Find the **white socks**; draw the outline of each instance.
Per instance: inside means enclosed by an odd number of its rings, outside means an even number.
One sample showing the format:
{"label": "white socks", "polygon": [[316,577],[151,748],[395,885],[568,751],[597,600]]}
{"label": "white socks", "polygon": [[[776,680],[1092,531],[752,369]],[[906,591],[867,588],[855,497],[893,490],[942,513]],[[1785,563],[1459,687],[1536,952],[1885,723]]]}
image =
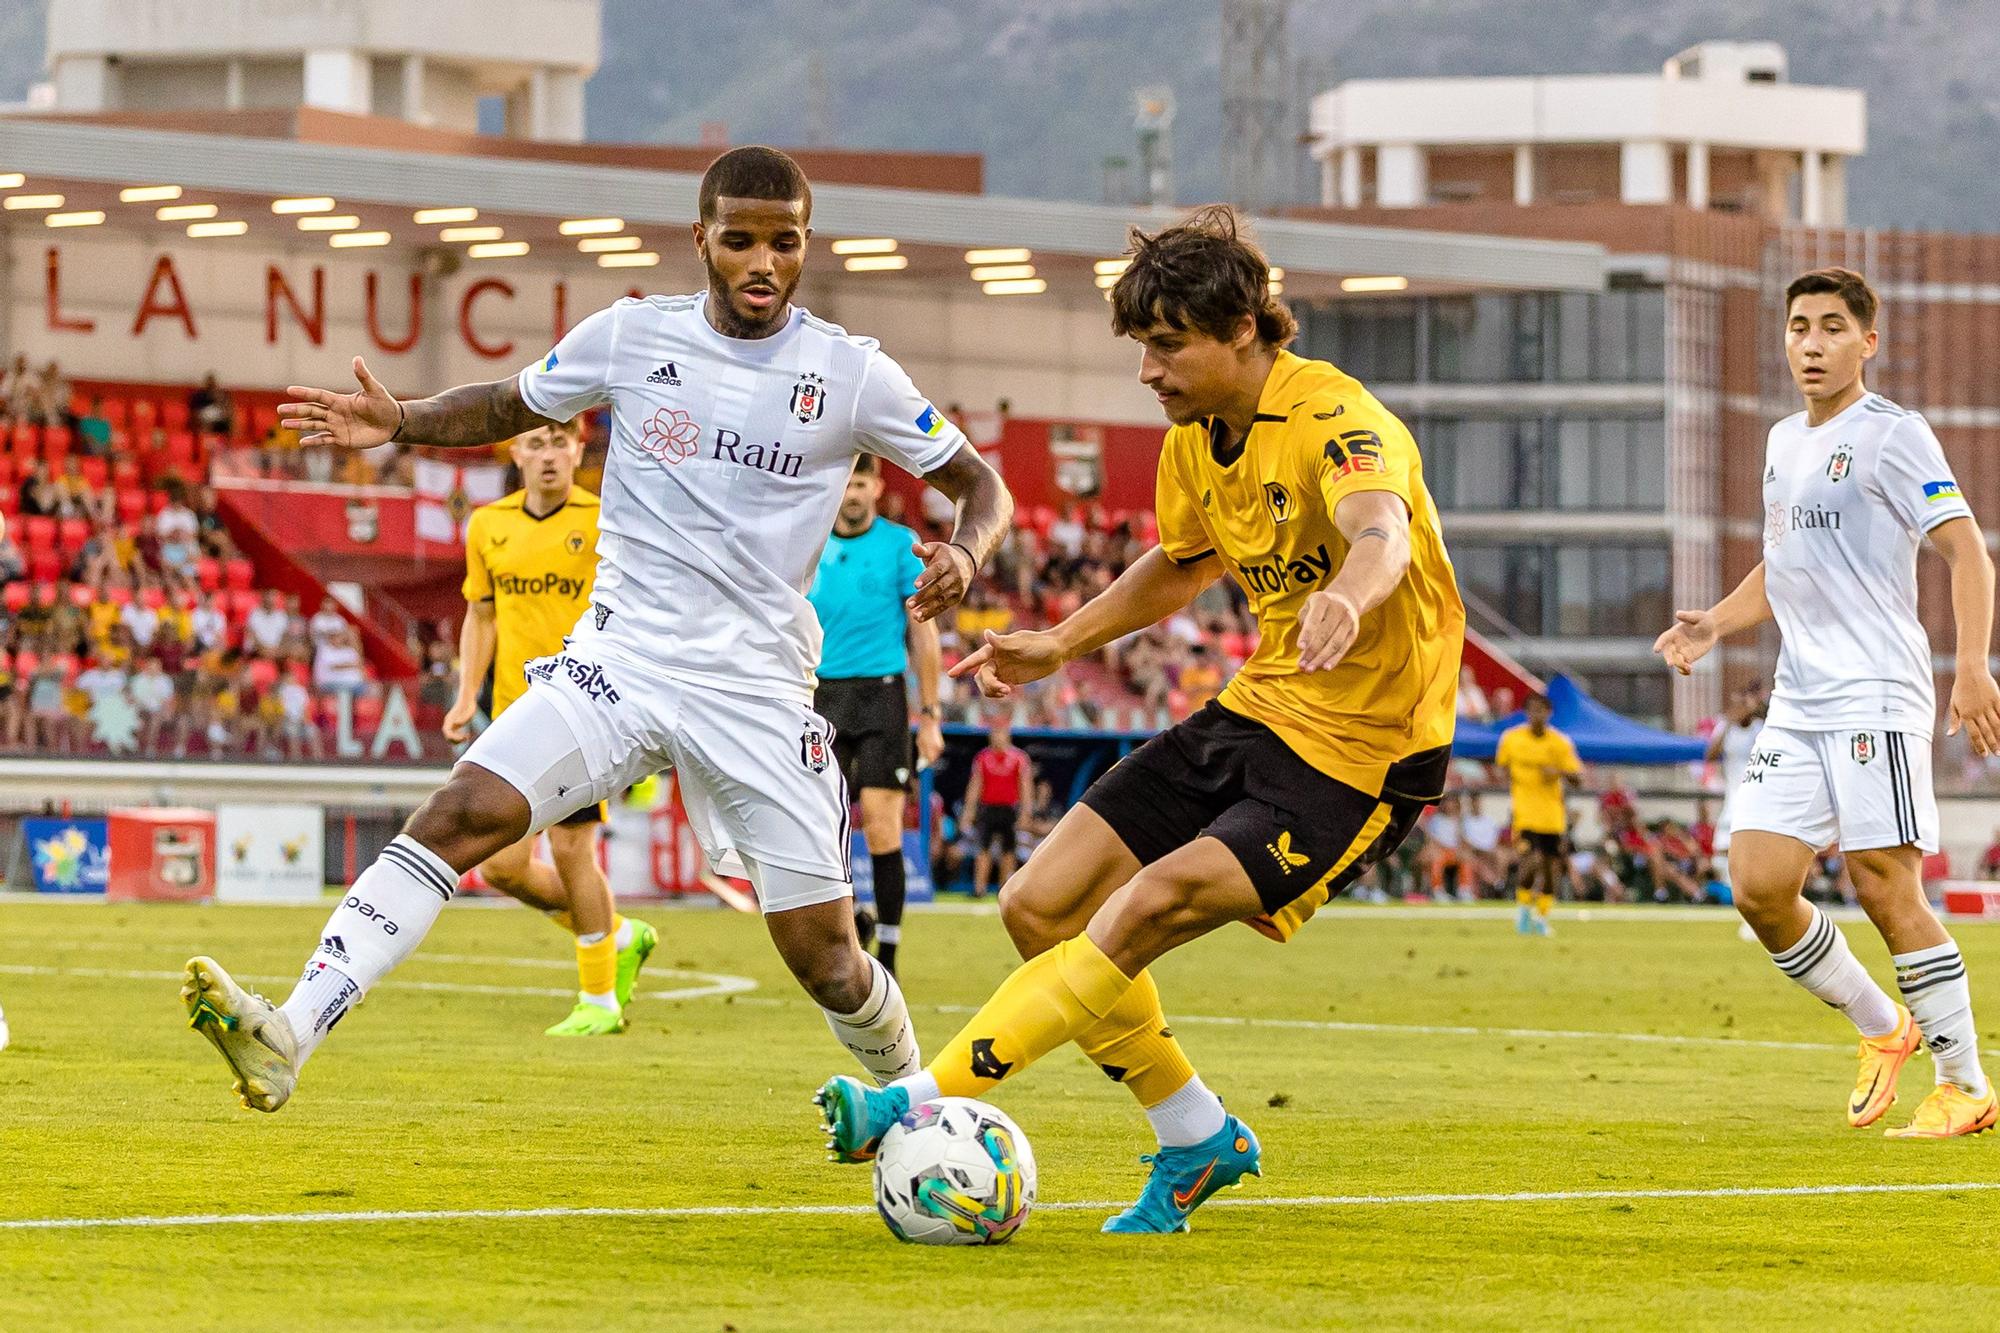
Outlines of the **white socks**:
{"label": "white socks", "polygon": [[1185,1147],[1200,1143],[1220,1132],[1227,1119],[1220,1098],[1208,1090],[1197,1075],[1176,1092],[1153,1106],[1144,1109],[1161,1147]]}
{"label": "white socks", "polygon": [[1771,957],[1775,965],[1820,1000],[1842,1011],[1865,1037],[1881,1037],[1895,1031],[1898,1021],[1895,1004],[1853,955],[1842,934],[1816,904],[1807,903],[1813,918],[1798,943]]}
{"label": "white socks", "polygon": [[1937,1082],[1953,1084],[1975,1097],[1984,1095],[1988,1084],[1978,1061],[1977,1038],[1966,972],[1958,946],[1950,940],[1943,944],[1894,956],[1897,984],[1935,1062]]}
{"label": "white socks", "polygon": [[457,888],[458,875],[434,853],[406,835],[398,835],[358,879],[330,918],[302,979],[282,1007],[297,1040],[300,1066],[346,1011],[415,950]]}
{"label": "white socks", "polygon": [[863,1005],[852,1014],[842,1015],[823,1009],[827,1022],[837,1039],[852,1052],[880,1085],[911,1074],[921,1068],[921,1057],[905,1002],[896,980],[876,959],[862,953],[874,979]]}

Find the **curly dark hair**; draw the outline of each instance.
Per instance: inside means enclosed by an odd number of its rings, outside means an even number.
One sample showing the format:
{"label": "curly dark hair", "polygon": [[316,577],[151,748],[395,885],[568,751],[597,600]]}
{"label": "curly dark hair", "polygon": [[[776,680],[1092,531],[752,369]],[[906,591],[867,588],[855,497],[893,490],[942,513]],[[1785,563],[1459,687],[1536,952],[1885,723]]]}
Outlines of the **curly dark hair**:
{"label": "curly dark hair", "polygon": [[1254,319],[1257,338],[1270,347],[1284,347],[1297,336],[1297,322],[1289,310],[1269,289],[1270,269],[1262,252],[1245,236],[1245,228],[1234,209],[1222,204],[1198,208],[1184,221],[1150,236],[1136,227],[1130,231],[1129,264],[1111,290],[1113,332],[1123,336],[1160,324],[1179,330],[1194,329],[1222,342],[1235,338],[1245,317]]}

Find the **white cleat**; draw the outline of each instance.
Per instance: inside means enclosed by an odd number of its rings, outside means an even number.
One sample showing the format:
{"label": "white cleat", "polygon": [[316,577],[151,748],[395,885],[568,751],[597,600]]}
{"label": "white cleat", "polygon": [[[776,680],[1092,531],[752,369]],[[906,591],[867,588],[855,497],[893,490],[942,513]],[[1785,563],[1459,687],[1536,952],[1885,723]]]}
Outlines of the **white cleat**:
{"label": "white cleat", "polygon": [[9,1043],[10,1034],[3,1011],[0,1011],[0,1050],[4,1050]]}
{"label": "white cleat", "polygon": [[201,1033],[216,1047],[235,1074],[234,1087],[244,1108],[275,1113],[290,1099],[297,1082],[297,1043],[286,1016],[262,997],[243,990],[214,960],[199,955],[187,963],[181,995],[189,1016],[189,1026]]}

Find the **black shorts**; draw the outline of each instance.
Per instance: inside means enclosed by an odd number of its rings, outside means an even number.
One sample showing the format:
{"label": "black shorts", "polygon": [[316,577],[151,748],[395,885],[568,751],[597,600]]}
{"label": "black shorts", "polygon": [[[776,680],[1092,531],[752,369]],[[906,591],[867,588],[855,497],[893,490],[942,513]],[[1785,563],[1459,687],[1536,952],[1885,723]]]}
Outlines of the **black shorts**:
{"label": "black shorts", "polygon": [[995,851],[1002,855],[1013,855],[1017,849],[1018,808],[1012,805],[982,803],[977,807],[974,823],[974,851]]}
{"label": "black shorts", "polygon": [[1157,736],[1119,762],[1085,792],[1081,800],[1103,818],[1142,864],[1151,864],[1204,834],[1224,842],[1246,871],[1266,910],[1248,923],[1275,939],[1287,940],[1306,919],[1403,843],[1426,806],[1441,798],[1450,758],[1449,746],[1425,751],[1393,764],[1378,795],[1345,784],[1308,764],[1268,727],[1211,701],[1194,715]]}
{"label": "black shorts", "polygon": [[904,677],[898,676],[820,680],[813,707],[833,727],[835,756],[851,792],[868,788],[906,790],[914,767],[914,749]]}
{"label": "black shorts", "polygon": [[1549,857],[1560,857],[1564,855],[1566,837],[1562,834],[1528,831],[1516,833],[1517,850],[1524,853],[1533,853]]}
{"label": "black shorts", "polygon": [[560,826],[575,826],[608,823],[607,805],[603,802],[597,802],[585,806],[556,822]]}

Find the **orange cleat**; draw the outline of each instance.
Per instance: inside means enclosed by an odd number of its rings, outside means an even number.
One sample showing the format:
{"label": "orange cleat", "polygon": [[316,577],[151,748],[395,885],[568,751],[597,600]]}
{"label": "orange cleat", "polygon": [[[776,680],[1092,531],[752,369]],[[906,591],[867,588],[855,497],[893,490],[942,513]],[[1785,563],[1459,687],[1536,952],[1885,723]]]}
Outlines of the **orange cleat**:
{"label": "orange cleat", "polygon": [[1849,1125],[1857,1128],[1870,1126],[1884,1115],[1896,1100],[1897,1081],[1904,1064],[1921,1045],[1921,1036],[1908,1009],[1898,1004],[1899,1023],[1892,1033],[1878,1038],[1862,1037],[1858,1049],[1859,1071],[1847,1112]]}
{"label": "orange cleat", "polygon": [[1952,1084],[1939,1084],[1919,1106],[1909,1125],[1886,1130],[1885,1138],[1926,1138],[1937,1139],[1982,1133],[1993,1129],[2000,1114],[2000,1104],[1991,1088],[1981,1097],[1975,1097]]}

